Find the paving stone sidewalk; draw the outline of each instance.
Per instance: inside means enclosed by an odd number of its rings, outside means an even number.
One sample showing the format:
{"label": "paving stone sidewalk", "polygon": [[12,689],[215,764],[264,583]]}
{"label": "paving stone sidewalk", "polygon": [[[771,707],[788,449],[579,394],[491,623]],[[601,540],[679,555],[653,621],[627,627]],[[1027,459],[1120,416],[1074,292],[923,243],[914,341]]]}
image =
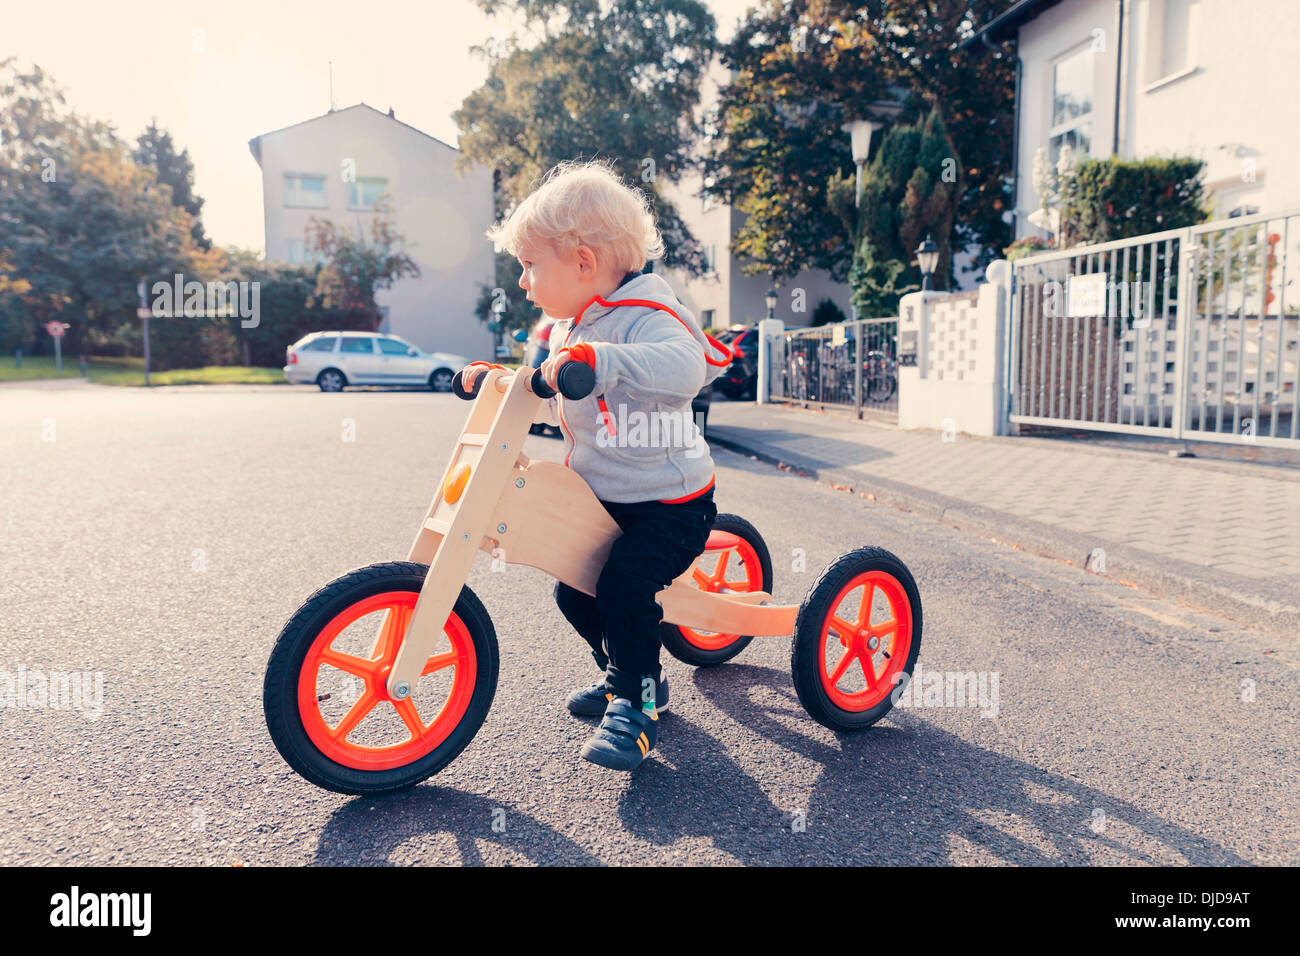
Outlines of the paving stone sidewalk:
{"label": "paving stone sidewalk", "polygon": [[946,443],[938,431],[907,430],[833,411],[717,401],[709,414],[709,443],[792,466],[823,481],[846,485],[883,503],[908,509],[1082,565],[1095,548],[1104,549],[1105,574],[1293,639],[1300,636],[1300,454],[1273,454],[1274,463],[1172,457],[1152,443],[1142,450],[1032,437],[981,438],[959,434]]}

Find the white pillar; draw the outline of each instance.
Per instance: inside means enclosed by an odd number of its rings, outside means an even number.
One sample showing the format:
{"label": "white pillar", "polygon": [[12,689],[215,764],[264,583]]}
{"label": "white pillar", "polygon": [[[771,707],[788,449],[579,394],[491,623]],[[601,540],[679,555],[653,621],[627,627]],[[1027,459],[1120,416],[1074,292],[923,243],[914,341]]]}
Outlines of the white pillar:
{"label": "white pillar", "polygon": [[759,348],[756,400],[758,404],[770,404],[770,391],[771,339],[784,332],[784,321],[777,319],[763,319],[758,324]]}

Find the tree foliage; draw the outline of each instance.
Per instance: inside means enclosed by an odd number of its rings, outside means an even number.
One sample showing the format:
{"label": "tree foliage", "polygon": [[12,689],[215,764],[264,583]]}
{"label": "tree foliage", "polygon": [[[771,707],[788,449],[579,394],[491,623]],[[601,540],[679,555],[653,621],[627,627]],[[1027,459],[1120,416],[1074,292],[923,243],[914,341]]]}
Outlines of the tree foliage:
{"label": "tree foliage", "polygon": [[12,57],[0,63],[0,254],[9,282],[8,291],[0,290],[1,308],[9,316],[19,312],[33,329],[55,317],[71,324],[65,344],[69,351],[81,349],[83,336],[92,329],[104,334],[135,317],[137,281],[182,274],[202,280],[216,277],[220,258],[196,245],[193,235],[194,218],[172,203],[171,189],[159,182],[155,169],[135,163],[129,150],[108,125],[66,110],[61,92],[38,66],[23,70]]}
{"label": "tree foliage", "polygon": [[316,274],[314,293],[308,305],[327,309],[368,310],[378,319],[379,312],[374,293],[405,277],[419,277],[419,267],[405,251],[404,241],[392,223],[390,205],[384,196],[375,201],[369,224],[369,239],[359,226],[356,232],[330,220],[312,217],[307,224],[307,249],[322,254],[325,262]]}
{"label": "tree foliage", "polygon": [[[918,123],[933,109],[938,111],[965,166],[959,199],[961,212],[951,244],[979,246],[983,259],[995,257],[1011,237],[1003,216],[1007,201],[1015,75],[1009,57],[955,49],[965,33],[1009,7],[1011,0],[770,0],[752,9],[723,53],[724,64],[734,71],[733,79],[722,91],[716,121],[718,136],[705,165],[715,197],[732,203],[748,217],[733,241],[733,252],[753,260],[744,267],[747,273],[769,272],[779,281],[807,268],[821,268],[843,282],[855,258],[856,238],[841,217],[830,214],[826,183],[855,174],[848,136],[840,127],[853,119],[884,119],[879,102],[897,103],[902,110],[893,123]],[[937,180],[941,169],[925,170]]]}
{"label": "tree foliage", "polygon": [[194,167],[186,148],[177,153],[170,133],[158,127],[156,116],[137,139],[133,160],[138,164],[150,166],[156,171],[158,181],[171,189],[171,202],[186,211],[194,221],[191,234],[196,244],[205,250],[211,249],[211,241],[206,237],[200,218],[201,211],[204,201],[194,190]]}
{"label": "tree foliage", "polygon": [[[509,12],[519,21],[521,28],[477,49],[489,60],[489,75],[485,84],[466,98],[454,117],[460,129],[460,165],[487,164],[499,172],[499,215],[532,192],[543,175],[561,160],[611,159],[623,178],[649,194],[667,250],[664,262],[698,274],[702,268],[701,250],[661,188],[693,169],[693,152],[699,130],[694,112],[699,102],[699,84],[715,47],[715,20],[700,0],[646,0],[634,4],[607,0],[478,0],[488,14]],[[498,286],[513,296],[514,286]]]}
{"label": "tree foliage", "polygon": [[919,287],[921,272],[914,262],[915,250],[926,236],[933,238],[940,252],[935,274],[941,287],[947,286],[951,271],[953,226],[962,177],[960,163],[938,110],[932,111],[920,124],[891,126],[864,175],[860,206],[855,207],[853,177],[833,177],[828,189],[828,203],[856,242],[857,253],[849,274],[854,304],[860,316],[890,315],[902,294]]}

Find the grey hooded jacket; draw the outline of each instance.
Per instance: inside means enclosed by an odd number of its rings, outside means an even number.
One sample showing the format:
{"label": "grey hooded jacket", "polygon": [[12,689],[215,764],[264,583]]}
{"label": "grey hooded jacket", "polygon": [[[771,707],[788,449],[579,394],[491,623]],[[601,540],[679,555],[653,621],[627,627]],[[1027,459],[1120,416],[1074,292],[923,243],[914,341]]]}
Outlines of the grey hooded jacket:
{"label": "grey hooded jacket", "polygon": [[558,394],[540,406],[537,421],[560,427],[566,440],[565,466],[576,471],[602,500],[621,503],[655,501],[673,503],[703,494],[714,484],[714,462],[692,414],[691,401],[702,388],[720,376],[731,358],[703,334],[691,313],[682,306],[663,277],[641,273],[623,283],[607,297],[594,297],[575,318],[555,321],[548,341],[552,357],[566,346],[590,343],[594,356],[595,389],[588,397],[574,402]]}

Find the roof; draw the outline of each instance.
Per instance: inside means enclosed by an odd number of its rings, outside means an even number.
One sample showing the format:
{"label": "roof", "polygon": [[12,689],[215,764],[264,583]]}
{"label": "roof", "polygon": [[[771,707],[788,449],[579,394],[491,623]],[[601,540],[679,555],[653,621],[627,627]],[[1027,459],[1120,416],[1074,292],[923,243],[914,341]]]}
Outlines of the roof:
{"label": "roof", "polygon": [[256,161],[261,165],[260,146],[261,139],[311,123],[320,121],[351,110],[366,109],[409,129],[455,152],[460,152],[457,148],[410,125],[398,120],[391,113],[385,113],[370,106],[363,101],[352,106],[337,110],[331,110],[324,114],[266,133],[254,137],[249,140],[249,148]]}
{"label": "roof", "polygon": [[1023,25],[1063,0],[1021,0],[990,21],[971,36],[957,45],[959,49],[970,49],[983,46],[985,36],[990,43],[1004,42],[1014,37]]}

